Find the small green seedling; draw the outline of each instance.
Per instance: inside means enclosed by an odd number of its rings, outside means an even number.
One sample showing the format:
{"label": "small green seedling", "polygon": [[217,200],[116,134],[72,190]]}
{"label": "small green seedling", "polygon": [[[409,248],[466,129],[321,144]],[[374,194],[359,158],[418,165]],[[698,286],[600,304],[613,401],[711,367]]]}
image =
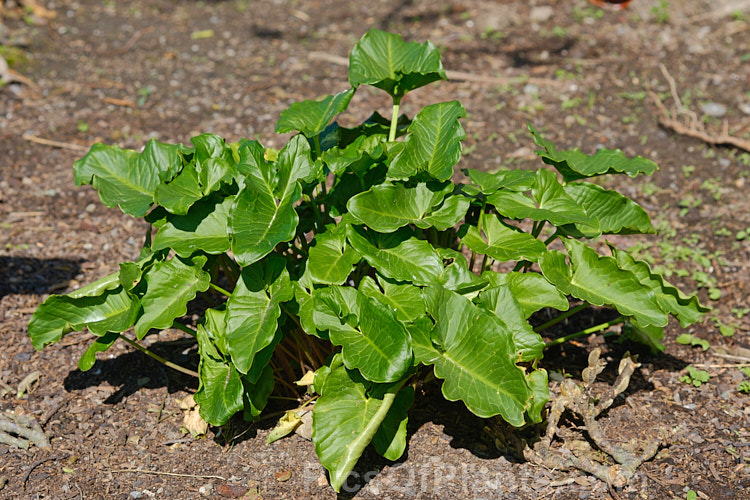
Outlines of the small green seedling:
{"label": "small green seedling", "polygon": [[711,377],[707,371],[697,369],[691,366],[687,366],[687,374],[682,376],[679,380],[684,383],[691,384],[696,387],[700,387],[703,383],[707,383]]}
{"label": "small green seedling", "polygon": [[683,345],[700,346],[704,351],[709,350],[710,346],[709,342],[704,339],[701,339],[691,334],[681,334],[676,338],[676,342]]}

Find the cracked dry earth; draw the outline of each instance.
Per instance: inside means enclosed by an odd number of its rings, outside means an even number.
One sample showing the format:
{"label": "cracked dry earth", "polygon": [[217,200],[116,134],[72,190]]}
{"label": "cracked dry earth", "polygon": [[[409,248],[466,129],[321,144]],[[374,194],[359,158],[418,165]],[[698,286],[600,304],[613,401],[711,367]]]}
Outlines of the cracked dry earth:
{"label": "cracked dry earth", "polygon": [[[204,440],[182,434],[179,401],[197,388],[191,381],[122,344],[105,353],[89,373],[78,372],[77,362],[90,336],[79,332],[38,353],[27,339],[26,323],[47,294],[67,292],[115,270],[118,262],[136,258],[145,229],[142,223],[102,206],[93,189],[74,187],[71,165],[95,141],[138,149],[151,137],[180,143],[199,133],[212,132],[233,140],[258,137],[266,146],[279,146],[284,138],[273,133],[276,116],[292,102],[343,90],[347,76],[341,58],[370,26],[400,32],[409,40],[431,40],[440,48],[453,80],[413,93],[401,105],[409,116],[426,103],[459,98],[467,109],[464,166],[492,170],[502,166],[537,167],[524,125],[531,123],[562,147],[593,151],[599,144],[655,159],[662,169],[651,178],[608,180],[651,212],[660,235],[617,241],[671,273],[671,279],[715,309],[686,332],[673,323],[666,331],[666,352],[654,356],[636,345],[601,335],[550,349],[541,365],[557,375],[551,391],[559,395],[567,380],[581,381],[590,351],[598,347],[608,364],[592,387],[600,395],[617,380],[617,364],[627,350],[640,355],[629,385],[597,419],[610,444],[649,443],[666,430],[670,436],[621,489],[585,472],[534,465],[512,451],[511,440],[540,438],[540,429],[511,434],[497,421],[477,419],[459,403],[444,403],[435,384],[424,385],[410,414],[408,449],[401,461],[389,463],[367,450],[341,497],[370,498],[654,498],[686,498],[689,489],[702,499],[750,498],[750,396],[737,390],[748,364],[750,257],[748,184],[750,153],[737,146],[716,145],[669,127],[652,96],[668,111],[684,106],[675,119],[694,113],[709,136],[729,135],[747,141],[750,130],[750,6],[747,1],[633,0],[624,11],[598,10],[585,0],[555,1],[414,0],[408,1],[244,1],[136,0],[129,2],[82,0],[35,1],[37,8],[25,11],[5,0],[0,43],[15,72],[29,79],[0,87],[0,412],[35,418],[50,438],[51,448],[23,450],[0,443],[0,498],[335,498],[310,442],[296,435],[267,446],[272,418],[253,426],[210,429]],[[173,330],[147,336],[147,344],[160,355],[187,366],[196,362],[195,348]],[[377,91],[359,91],[342,121],[358,122],[374,107],[387,114],[389,104]],[[555,447],[573,446],[585,423],[568,412],[559,421]],[[553,336],[599,323],[602,311],[562,324]],[[709,381],[697,385],[683,382],[688,366],[708,371]],[[707,349],[674,342],[682,332],[706,341]],[[28,387],[20,399],[16,393],[24,378]]]}

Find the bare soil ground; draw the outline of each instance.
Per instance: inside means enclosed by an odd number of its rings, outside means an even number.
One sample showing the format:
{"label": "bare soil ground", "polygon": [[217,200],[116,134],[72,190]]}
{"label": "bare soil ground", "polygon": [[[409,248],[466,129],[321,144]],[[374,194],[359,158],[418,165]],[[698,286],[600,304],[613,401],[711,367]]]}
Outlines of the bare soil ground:
{"label": "bare soil ground", "polygon": [[[297,435],[267,446],[271,418],[251,428],[211,429],[206,440],[183,436],[178,401],[196,389],[192,381],[155,363],[124,345],[111,349],[85,374],[75,368],[91,336],[76,333],[39,353],[32,348],[25,327],[32,313],[48,294],[66,292],[115,270],[118,262],[136,258],[145,228],[142,223],[100,205],[95,190],[74,187],[71,165],[96,140],[138,150],[149,137],[188,143],[190,136],[209,131],[233,140],[258,137],[266,146],[279,146],[284,138],[273,133],[276,116],[292,102],[345,89],[348,69],[329,56],[343,57],[370,26],[401,32],[409,40],[431,40],[443,51],[445,68],[466,74],[409,96],[401,105],[408,115],[430,102],[459,98],[467,110],[464,166],[491,170],[502,166],[536,166],[525,126],[529,121],[564,148],[579,147],[591,153],[599,145],[654,159],[662,169],[650,178],[611,180],[608,184],[634,197],[653,215],[659,236],[616,241],[620,245],[639,245],[638,252],[668,272],[673,280],[715,308],[703,322],[683,332],[676,323],[667,328],[666,353],[653,356],[638,346],[599,335],[550,350],[542,365],[550,371],[579,379],[588,351],[597,345],[615,362],[628,350],[639,353],[641,365],[628,390],[602,418],[615,440],[652,439],[658,429],[671,429],[674,438],[654,459],[643,465],[629,485],[618,491],[584,473],[541,469],[497,447],[498,423],[476,418],[461,405],[443,402],[437,385],[426,385],[411,412],[407,454],[394,464],[367,451],[343,495],[361,498],[684,498],[691,488],[703,499],[750,498],[750,396],[737,391],[749,362],[750,237],[741,238],[750,225],[750,153],[737,146],[717,146],[662,126],[650,90],[671,110],[678,95],[684,108],[694,111],[709,135],[728,134],[747,141],[750,134],[750,6],[747,1],[635,0],[623,11],[600,11],[584,0],[558,1],[411,0],[402,2],[292,1],[36,0],[57,16],[8,7],[0,31],[0,49],[33,84],[9,83],[0,90],[0,410],[34,416],[52,438],[52,451],[21,450],[0,444],[0,498],[329,498],[335,497],[310,443]],[[182,364],[196,363],[195,351],[174,331],[146,337],[153,351]],[[379,92],[358,91],[344,120],[361,121],[374,107],[387,114],[389,102]],[[680,381],[689,365],[708,371],[711,380],[698,386]],[[17,399],[15,388],[29,373],[41,375],[30,394]],[[680,333],[690,333],[710,343],[708,350],[674,342]],[[595,317],[582,317],[565,330],[597,322]],[[611,384],[616,362],[601,377]],[[63,148],[40,143],[39,139],[61,141]]]}

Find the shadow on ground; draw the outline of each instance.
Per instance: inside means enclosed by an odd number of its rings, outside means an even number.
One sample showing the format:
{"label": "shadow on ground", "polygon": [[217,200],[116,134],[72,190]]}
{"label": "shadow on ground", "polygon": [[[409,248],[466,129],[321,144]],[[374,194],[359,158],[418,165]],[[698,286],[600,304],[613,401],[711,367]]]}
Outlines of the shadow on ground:
{"label": "shadow on ground", "polygon": [[72,279],[81,272],[80,264],[83,260],[63,259],[40,259],[24,257],[16,257],[0,256],[0,298],[12,294],[43,294],[65,290]]}

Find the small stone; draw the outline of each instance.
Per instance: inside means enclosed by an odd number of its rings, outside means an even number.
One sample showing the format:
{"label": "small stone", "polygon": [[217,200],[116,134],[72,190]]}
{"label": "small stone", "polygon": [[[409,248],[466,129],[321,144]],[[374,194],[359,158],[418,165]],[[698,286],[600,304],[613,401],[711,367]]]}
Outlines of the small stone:
{"label": "small stone", "polygon": [[743,103],[745,102],[738,104],[738,107],[742,113],[747,114],[745,115],[750,115],[750,103]]}
{"label": "small stone", "polygon": [[143,493],[139,491],[131,491],[130,493],[130,497],[137,499],[141,498],[143,495]]}
{"label": "small stone", "polygon": [[209,483],[199,487],[199,494],[203,496],[210,496],[214,489],[214,488],[213,484]]}
{"label": "small stone", "polygon": [[718,161],[719,165],[722,167],[726,168],[730,166],[731,165],[731,161],[727,158],[720,158]]}
{"label": "small stone", "polygon": [[531,22],[538,22],[542,23],[548,21],[554,14],[554,9],[550,6],[538,6],[531,9],[529,18]]}
{"label": "small stone", "polygon": [[539,91],[539,87],[537,85],[531,84],[526,84],[523,90],[524,94],[529,95],[538,95]]}
{"label": "small stone", "polygon": [[710,102],[708,103],[704,103],[701,107],[703,113],[708,116],[713,117],[722,117],[727,113],[727,109],[725,105],[718,103]]}
{"label": "small stone", "polygon": [[89,213],[93,213],[96,209],[96,205],[94,203],[90,203],[86,206],[85,211]]}

